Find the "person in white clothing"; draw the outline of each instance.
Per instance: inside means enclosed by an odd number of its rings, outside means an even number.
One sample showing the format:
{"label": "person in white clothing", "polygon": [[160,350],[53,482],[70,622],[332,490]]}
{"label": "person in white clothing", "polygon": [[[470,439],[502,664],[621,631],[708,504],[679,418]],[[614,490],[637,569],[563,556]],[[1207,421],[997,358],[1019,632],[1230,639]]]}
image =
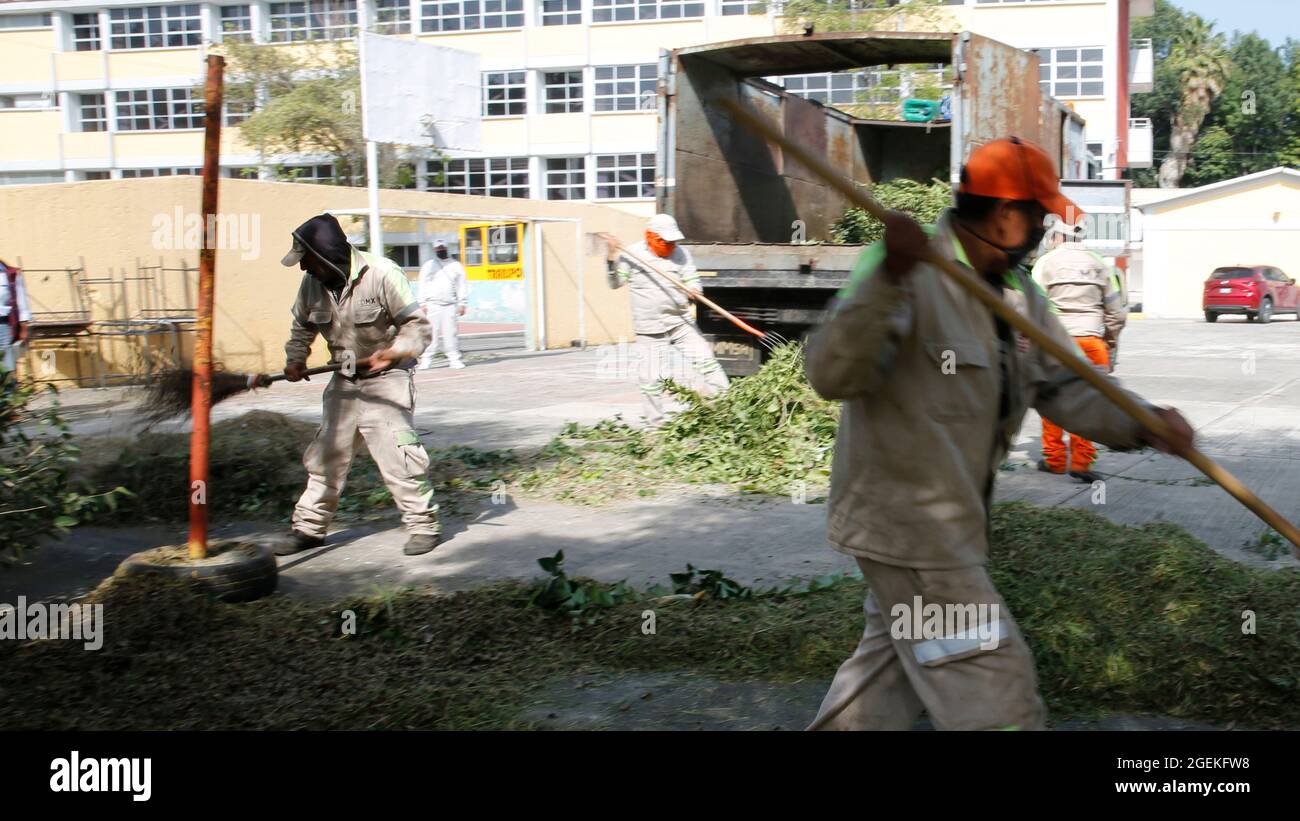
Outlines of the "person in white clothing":
{"label": "person in white clothing", "polygon": [[26,341],[28,326],[32,318],[21,270],[0,261],[0,369],[12,371],[15,369],[16,347]]}
{"label": "person in white clothing", "polygon": [[461,263],[450,256],[446,244],[440,241],[434,244],[435,258],[424,263],[419,272],[418,297],[433,328],[433,340],[420,359],[419,368],[423,370],[431,368],[441,339],[443,351],[453,369],[464,368],[459,347],[457,319],[465,314],[469,289],[465,270]]}

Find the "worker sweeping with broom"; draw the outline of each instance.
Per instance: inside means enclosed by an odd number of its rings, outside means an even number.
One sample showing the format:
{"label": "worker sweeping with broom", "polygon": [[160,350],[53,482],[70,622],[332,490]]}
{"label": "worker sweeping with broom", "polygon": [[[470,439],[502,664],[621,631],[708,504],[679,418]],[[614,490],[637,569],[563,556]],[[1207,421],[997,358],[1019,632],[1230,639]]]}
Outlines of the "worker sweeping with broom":
{"label": "worker sweeping with broom", "polygon": [[[1059,345],[1075,350],[1073,341],[1019,262],[1040,243],[1048,213],[1074,224],[1082,212],[1062,194],[1050,157],[1039,148],[1011,137],[977,147],[963,170],[956,203],[929,232],[897,211],[884,215],[885,240],[865,249],[829,320],[808,339],[805,362],[810,383],[822,396],[843,401],[831,479],[828,533],[834,549],[855,557],[868,585],[865,631],[854,654],[840,666],[811,729],[908,729],[924,709],[937,729],[1042,728],[1046,722],[1030,650],[987,572],[993,481],[1029,406],[1068,429],[1120,451],[1152,446],[1184,455],[1192,448],[1193,433],[1180,413],[1143,404],[1164,421],[1165,437],[1147,431],[1119,407],[943,273],[934,258],[957,263],[1012,309],[1046,331]],[[972,616],[961,629],[941,620],[939,631],[916,635],[920,609],[929,615],[964,613]]]}
{"label": "worker sweeping with broom", "polygon": [[633,322],[639,350],[639,380],[646,422],[654,428],[664,421],[663,398],[673,350],[678,351],[704,384],[702,393],[706,396],[716,396],[729,388],[729,381],[689,314],[691,294],[698,291],[698,273],[688,251],[677,244],[684,237],[672,215],[658,213],[647,222],[644,240],[631,246],[626,252],[611,243],[608,248],[609,286],[616,289],[627,285],[631,293]]}
{"label": "worker sweeping with broom", "polygon": [[317,334],[325,337],[333,362],[344,363],[324,391],[322,424],[303,458],[309,480],[292,516],[292,531],[274,547],[278,555],[287,555],[322,545],[339,500],[358,443],[363,437],[400,511],[409,537],[403,549],[408,556],[429,553],[439,542],[440,526],[428,472],[429,458],[415,431],[413,367],[432,339],[432,328],[400,267],[386,258],[353,248],[335,217],[325,214],[311,218],[292,233],[293,245],[281,264],[300,267],[305,273],[292,311],[293,320],[286,352],[285,375],[290,382],[307,378],[306,360]]}

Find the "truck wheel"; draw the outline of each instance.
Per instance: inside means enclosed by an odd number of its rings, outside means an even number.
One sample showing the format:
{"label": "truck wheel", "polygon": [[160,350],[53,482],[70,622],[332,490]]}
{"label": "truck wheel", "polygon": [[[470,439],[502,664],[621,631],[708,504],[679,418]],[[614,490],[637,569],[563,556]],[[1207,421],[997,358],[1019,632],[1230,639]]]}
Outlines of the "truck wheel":
{"label": "truck wheel", "polygon": [[278,578],[276,559],[272,549],[266,545],[231,539],[210,543],[208,558],[196,561],[189,559],[186,545],[164,547],[133,554],[121,563],[115,574],[119,576],[154,574],[191,582],[195,587],[226,602],[246,602],[271,594],[276,589]]}
{"label": "truck wheel", "polygon": [[1246,318],[1248,322],[1255,322],[1258,315],[1254,312],[1246,312]]}
{"label": "truck wheel", "polygon": [[1262,324],[1266,324],[1270,322],[1272,317],[1272,301],[1266,297],[1261,304],[1259,315],[1259,322]]}
{"label": "truck wheel", "polygon": [[1215,312],[1209,311],[1205,311],[1205,320],[1210,323],[1213,323],[1217,321],[1219,314]]}

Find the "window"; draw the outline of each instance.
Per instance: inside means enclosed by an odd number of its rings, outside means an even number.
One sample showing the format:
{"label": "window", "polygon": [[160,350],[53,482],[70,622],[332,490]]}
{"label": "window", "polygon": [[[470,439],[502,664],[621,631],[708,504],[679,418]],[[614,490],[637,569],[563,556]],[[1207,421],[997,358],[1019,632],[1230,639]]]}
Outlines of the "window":
{"label": "window", "polygon": [[544,113],[571,113],[583,111],[583,78],[581,69],[556,72],[544,72]]}
{"label": "window", "polygon": [[541,24],[545,26],[560,25],[577,25],[582,23],[581,0],[541,0],[540,7]]}
{"label": "window", "polygon": [[224,167],[220,170],[222,178],[241,179],[259,179],[259,169],[255,167]]}
{"label": "window", "polygon": [[509,72],[482,72],[482,108],[483,116],[518,116],[526,114],[526,71],[511,71]]}
{"label": "window", "polygon": [[116,92],[116,108],[117,128],[122,131],[139,130],[165,130],[203,128],[202,102],[191,98],[190,88],[171,88],[122,91]]}
{"label": "window", "polygon": [[376,31],[382,34],[406,34],[411,32],[410,13],[410,3],[406,0],[375,0]]}
{"label": "window", "polygon": [[655,155],[651,153],[632,153],[634,154],[600,155],[596,157],[596,199],[606,199],[646,198],[654,196]]}
{"label": "window", "polygon": [[7,14],[0,17],[0,29],[39,28],[49,28],[52,24],[52,16],[47,13],[31,13],[29,14]]}
{"label": "window", "polygon": [[220,7],[220,26],[222,34],[221,40],[228,42],[249,42],[253,41],[251,9],[250,5],[236,5]]}
{"label": "window", "polygon": [[598,112],[605,111],[624,111],[655,110],[657,103],[657,66],[652,64],[616,66],[597,66],[594,70],[594,110]]}
{"label": "window", "polygon": [[524,0],[427,0],[421,3],[421,30],[425,32],[442,32],[487,29],[520,28],[524,25]]}
{"label": "window", "polygon": [[547,200],[581,200],[586,198],[585,185],[585,157],[566,157],[562,158],[545,158],[545,195]]}
{"label": "window", "polygon": [[107,111],[104,94],[82,94],[76,95],[78,99],[78,120],[81,132],[102,132],[108,130]]}
{"label": "window", "polygon": [[86,171],[82,173],[82,179],[87,181],[106,180],[111,178],[111,171],[98,170],[96,171]]}
{"label": "window", "polygon": [[419,251],[419,246],[415,244],[391,245],[386,252],[386,257],[405,269],[416,269],[420,268]]}
{"label": "window", "polygon": [[11,94],[0,95],[0,109],[43,109],[55,107],[54,94],[47,92]]}
{"label": "window", "polygon": [[511,157],[507,158],[484,158],[456,159],[444,161],[428,161],[427,187],[430,191],[503,197],[524,198],[529,197],[528,157]]}
{"label": "window", "polygon": [[200,4],[195,3],[173,6],[146,6],[109,9],[110,20],[111,48],[120,50],[193,46],[200,45],[201,39]]}
{"label": "window", "polygon": [[722,15],[760,14],[765,13],[767,4],[761,0],[721,0],[720,5]]}
{"label": "window", "polygon": [[1104,49],[1100,47],[1080,48],[1045,48],[1034,50],[1040,60],[1040,89],[1055,97],[1103,96],[1104,92]]}
{"label": "window", "polygon": [[73,43],[76,51],[92,51],[101,49],[99,18],[97,13],[73,14]]}
{"label": "window", "polygon": [[245,122],[256,110],[255,103],[250,99],[236,100],[232,99],[223,102],[223,126],[237,126]]}
{"label": "window", "polygon": [[276,168],[277,178],[283,181],[319,184],[340,184],[341,180],[337,175],[333,163],[320,163],[305,165],[283,165]]}
{"label": "window", "polygon": [[691,2],[691,0],[593,0],[592,15],[593,22],[616,22],[693,18],[704,17],[705,2]]}
{"label": "window", "polygon": [[124,169],[121,172],[122,178],[142,178],[163,176],[184,175],[198,176],[202,174],[202,168],[196,167],[184,167],[180,168]]}
{"label": "window", "polygon": [[270,41],[275,42],[287,42],[340,39],[355,36],[357,22],[357,10],[355,0],[299,0],[299,2],[270,3]]}

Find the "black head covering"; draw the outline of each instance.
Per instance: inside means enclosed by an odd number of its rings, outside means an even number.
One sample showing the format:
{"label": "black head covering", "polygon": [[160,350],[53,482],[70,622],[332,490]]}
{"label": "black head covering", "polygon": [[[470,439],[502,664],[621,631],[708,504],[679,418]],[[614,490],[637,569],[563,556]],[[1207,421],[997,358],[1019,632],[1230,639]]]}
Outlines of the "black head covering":
{"label": "black head covering", "polygon": [[346,282],[351,265],[351,247],[341,226],[336,218],[328,213],[312,217],[292,232],[294,239],[303,246],[306,250],[333,266]]}

